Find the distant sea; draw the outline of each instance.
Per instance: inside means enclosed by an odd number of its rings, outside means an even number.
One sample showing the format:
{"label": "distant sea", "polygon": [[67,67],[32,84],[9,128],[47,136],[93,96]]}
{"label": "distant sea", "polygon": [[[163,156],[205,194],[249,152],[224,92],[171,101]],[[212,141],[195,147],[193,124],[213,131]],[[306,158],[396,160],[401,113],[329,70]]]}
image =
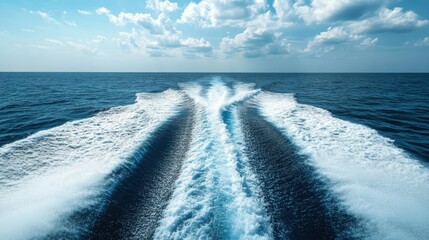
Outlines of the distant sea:
{"label": "distant sea", "polygon": [[3,73],[0,78],[0,239],[153,239],[426,239],[429,232],[429,74],[392,74],[194,73]]}

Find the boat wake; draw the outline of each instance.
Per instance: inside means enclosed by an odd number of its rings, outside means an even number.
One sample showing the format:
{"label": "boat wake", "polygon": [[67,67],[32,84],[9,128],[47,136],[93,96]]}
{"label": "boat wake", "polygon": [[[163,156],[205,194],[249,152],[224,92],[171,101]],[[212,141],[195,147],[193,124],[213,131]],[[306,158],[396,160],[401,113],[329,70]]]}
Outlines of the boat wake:
{"label": "boat wake", "polygon": [[183,83],[178,89],[157,93],[139,93],[134,104],[113,108],[86,119],[69,122],[61,126],[39,132],[26,138],[3,146],[0,152],[0,239],[66,238],[71,239],[127,239],[131,238],[156,239],[363,239],[423,239],[429,235],[429,170],[387,139],[368,127],[338,119],[325,110],[297,102],[292,94],[274,93],[260,90],[249,84],[223,82],[221,78],[214,78],[209,84],[195,83]]}

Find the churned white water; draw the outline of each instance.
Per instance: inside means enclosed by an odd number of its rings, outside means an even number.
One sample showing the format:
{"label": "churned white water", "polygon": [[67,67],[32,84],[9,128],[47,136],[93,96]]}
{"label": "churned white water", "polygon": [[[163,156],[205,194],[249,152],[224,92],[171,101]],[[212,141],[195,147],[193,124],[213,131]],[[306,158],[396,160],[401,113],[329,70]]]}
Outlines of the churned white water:
{"label": "churned white water", "polygon": [[263,92],[254,99],[255,104],[259,105],[261,114],[299,147],[302,154],[308,155],[317,170],[331,181],[333,191],[337,193],[344,204],[350,212],[368,221],[370,228],[370,237],[376,239],[426,239],[429,235],[429,170],[400,149],[395,146],[392,140],[381,136],[373,129],[336,118],[328,111],[311,106],[298,103],[292,94]]}
{"label": "churned white water", "polygon": [[[134,104],[126,106],[116,107],[86,119],[69,122],[57,127],[39,132],[26,138],[4,146],[0,148],[0,239],[26,239],[34,237],[42,237],[49,232],[61,227],[61,219],[75,211],[93,204],[99,194],[108,187],[108,182],[115,179],[106,179],[113,170],[122,164],[133,164],[130,157],[139,148],[144,147],[144,143],[159,126],[178,112],[184,101],[184,95],[177,91],[168,90],[158,94],[137,94],[137,99]],[[76,229],[69,229],[72,233]]]}
{"label": "churned white water", "polygon": [[[182,87],[186,94],[195,101],[196,109],[196,120],[193,132],[191,144],[180,175],[176,183],[176,188],[166,210],[155,235],[155,239],[209,239],[214,235],[231,239],[269,239],[273,234],[255,176],[248,167],[243,149],[242,137],[236,111],[230,108],[235,104],[257,94],[259,90],[254,90],[245,85],[239,85],[232,89],[219,82],[215,81],[207,90],[198,85],[183,85]],[[231,111],[234,132],[228,131],[226,122],[222,115],[226,111]],[[244,164],[243,168],[238,169],[238,162]]]}

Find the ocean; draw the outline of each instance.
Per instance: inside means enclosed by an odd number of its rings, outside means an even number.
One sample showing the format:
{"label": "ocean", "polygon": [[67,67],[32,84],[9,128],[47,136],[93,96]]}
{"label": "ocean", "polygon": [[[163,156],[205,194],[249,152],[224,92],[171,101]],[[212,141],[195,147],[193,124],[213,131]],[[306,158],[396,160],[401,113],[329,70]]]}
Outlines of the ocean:
{"label": "ocean", "polygon": [[429,74],[370,74],[228,73],[0,73],[0,227],[0,239],[328,239],[425,239],[429,233]]}

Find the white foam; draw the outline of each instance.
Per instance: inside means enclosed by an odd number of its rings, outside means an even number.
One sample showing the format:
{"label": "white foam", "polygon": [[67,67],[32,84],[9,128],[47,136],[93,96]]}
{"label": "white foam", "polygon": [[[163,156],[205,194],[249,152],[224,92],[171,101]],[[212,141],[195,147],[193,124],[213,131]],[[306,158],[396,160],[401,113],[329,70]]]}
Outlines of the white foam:
{"label": "white foam", "polygon": [[402,150],[394,146],[393,141],[379,135],[376,131],[365,126],[356,124],[335,118],[328,111],[311,106],[297,103],[292,94],[283,94],[263,92],[255,99],[255,103],[259,105],[261,113],[264,116],[300,147],[302,154],[308,155],[318,171],[332,181],[332,188],[340,197],[346,207],[354,214],[365,219],[373,226],[371,238],[378,239],[426,239],[429,235],[429,170],[416,160],[413,159]]}
{"label": "white foam", "polygon": [[136,103],[128,106],[116,107],[90,118],[66,123],[58,127],[39,132],[25,139],[3,146],[0,151],[0,239],[26,239],[36,237],[42,237],[49,232],[61,227],[61,219],[79,209],[92,205],[109,181],[106,177],[121,164],[132,164],[130,157],[143,144],[160,125],[179,111],[185,96],[177,91],[169,90],[158,94],[138,94]]}
{"label": "white foam", "polygon": [[[236,239],[267,239],[271,237],[272,232],[260,193],[256,179],[247,165],[242,146],[239,141],[241,137],[235,111],[231,112],[234,116],[235,132],[229,133],[221,115],[224,109],[235,103],[255,94],[257,91],[244,87],[238,87],[234,93],[227,87],[219,82],[214,82],[203,96],[203,87],[196,85],[182,85],[186,93],[196,102],[196,121],[193,131],[191,144],[174,192],[158,228],[155,234],[155,239],[209,239],[217,231],[220,236]],[[238,171],[238,161],[242,161],[244,170]],[[244,182],[251,187],[247,195]]]}

